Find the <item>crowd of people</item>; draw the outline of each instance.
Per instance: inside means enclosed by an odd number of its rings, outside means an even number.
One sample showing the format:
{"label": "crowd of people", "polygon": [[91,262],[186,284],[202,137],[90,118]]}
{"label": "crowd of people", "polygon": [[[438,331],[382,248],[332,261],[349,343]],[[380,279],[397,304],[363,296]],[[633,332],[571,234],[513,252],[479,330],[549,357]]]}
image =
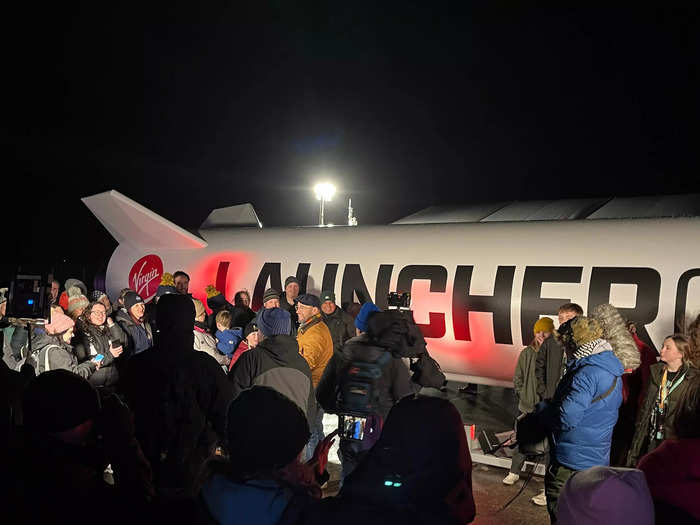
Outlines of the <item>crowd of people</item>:
{"label": "crowd of people", "polygon": [[[287,277],[283,291],[265,289],[262,307],[254,313],[248,291],[238,291],[230,303],[214,285],[206,287],[206,304],[190,295],[188,274],[165,273],[153,299],[147,303],[136,291],[124,288],[113,303],[102,290],[91,291],[77,279],[51,283],[49,323],[25,325],[5,318],[5,296],[0,293],[3,341],[2,384],[3,396],[2,461],[12,486],[3,492],[3,509],[10,522],[69,522],[177,519],[197,523],[286,524],[354,523],[465,524],[477,515],[471,487],[471,461],[461,417],[449,400],[419,394],[422,387],[441,388],[446,381],[414,322],[397,311],[381,312],[372,302],[341,309],[332,291],[302,294],[296,277]],[[581,306],[568,302],[559,309],[557,330],[551,318],[543,317],[534,324],[532,342],[520,353],[513,379],[519,410],[518,443],[505,484],[517,483],[527,458],[546,462],[545,490],[531,499],[546,506],[552,523],[655,523],[693,523],[700,519],[700,430],[700,315],[685,333],[667,336],[659,354],[637,337],[634,324],[626,321],[612,305],[599,305],[584,316]],[[338,439],[342,486],[337,496],[323,499],[321,487],[328,481],[328,451]],[[339,430],[324,435],[323,413],[338,414]],[[431,431],[415,433],[415,420]],[[533,451],[534,442],[544,443],[543,450]]]}
{"label": "crowd of people", "polygon": [[611,304],[596,305],[585,317],[579,304],[567,303],[559,308],[557,330],[552,319],[544,317],[535,322],[533,342],[520,353],[514,375],[514,385],[520,413],[517,429],[518,448],[514,452],[510,471],[502,483],[512,485],[519,481],[526,458],[546,464],[545,489],[531,500],[538,505],[546,505],[552,523],[700,523],[700,501],[689,494],[700,494],[700,425],[700,370],[700,315],[685,332],[667,336],[659,353],[637,337],[635,324],[624,319]]}

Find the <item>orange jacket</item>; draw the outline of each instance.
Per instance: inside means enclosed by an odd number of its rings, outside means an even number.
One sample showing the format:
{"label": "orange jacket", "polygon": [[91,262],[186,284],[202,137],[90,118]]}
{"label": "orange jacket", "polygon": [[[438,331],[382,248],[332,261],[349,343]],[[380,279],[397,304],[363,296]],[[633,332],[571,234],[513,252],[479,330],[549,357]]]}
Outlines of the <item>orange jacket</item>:
{"label": "orange jacket", "polygon": [[312,380],[314,388],[318,385],[326,366],[332,357],[333,351],[333,341],[329,330],[327,326],[323,321],[320,313],[312,317],[299,327],[297,338],[300,350],[300,354],[304,357],[308,364],[312,374]]}

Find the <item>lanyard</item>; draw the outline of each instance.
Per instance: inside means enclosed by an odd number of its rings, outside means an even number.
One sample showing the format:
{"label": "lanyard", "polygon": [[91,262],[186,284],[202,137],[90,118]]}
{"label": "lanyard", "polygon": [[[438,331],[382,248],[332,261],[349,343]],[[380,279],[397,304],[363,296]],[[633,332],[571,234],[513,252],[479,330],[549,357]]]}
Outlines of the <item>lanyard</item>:
{"label": "lanyard", "polygon": [[666,399],[676,388],[683,380],[685,376],[685,372],[673,382],[669,390],[668,386],[667,375],[668,371],[665,367],[661,382],[661,386],[659,394],[659,408],[663,413],[664,406]]}

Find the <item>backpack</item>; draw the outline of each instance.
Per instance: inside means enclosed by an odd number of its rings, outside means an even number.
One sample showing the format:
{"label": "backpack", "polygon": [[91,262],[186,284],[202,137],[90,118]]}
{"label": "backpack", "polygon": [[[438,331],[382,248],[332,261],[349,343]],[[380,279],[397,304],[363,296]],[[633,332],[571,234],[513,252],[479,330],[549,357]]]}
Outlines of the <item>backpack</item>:
{"label": "backpack", "polygon": [[338,401],[339,415],[367,416],[375,414],[379,403],[380,388],[378,383],[383,373],[383,369],[393,356],[389,351],[383,351],[379,357],[374,362],[358,361],[352,361],[341,377],[339,382]]}

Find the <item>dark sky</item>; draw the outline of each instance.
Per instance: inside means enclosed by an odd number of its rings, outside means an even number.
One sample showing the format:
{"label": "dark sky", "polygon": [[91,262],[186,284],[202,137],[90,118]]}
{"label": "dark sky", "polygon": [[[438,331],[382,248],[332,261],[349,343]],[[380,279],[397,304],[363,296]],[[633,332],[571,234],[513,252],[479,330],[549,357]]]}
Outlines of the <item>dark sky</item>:
{"label": "dark sky", "polygon": [[[7,246],[19,262],[85,261],[92,266],[107,259],[115,244],[78,198],[114,188],[182,226],[195,229],[213,208],[251,201],[265,225],[313,224],[317,207],[309,188],[326,172],[344,197],[351,195],[360,224],[386,223],[433,204],[519,199],[648,194],[700,191],[698,146],[700,25],[697,10],[524,9],[497,2],[483,8],[412,6],[408,3],[252,2],[247,9],[238,2],[147,5],[63,5],[43,10],[33,4],[7,12],[4,31],[5,143],[9,147],[3,182],[5,203],[22,208],[6,215]],[[331,222],[343,222],[346,206],[339,199],[328,209]]]}

